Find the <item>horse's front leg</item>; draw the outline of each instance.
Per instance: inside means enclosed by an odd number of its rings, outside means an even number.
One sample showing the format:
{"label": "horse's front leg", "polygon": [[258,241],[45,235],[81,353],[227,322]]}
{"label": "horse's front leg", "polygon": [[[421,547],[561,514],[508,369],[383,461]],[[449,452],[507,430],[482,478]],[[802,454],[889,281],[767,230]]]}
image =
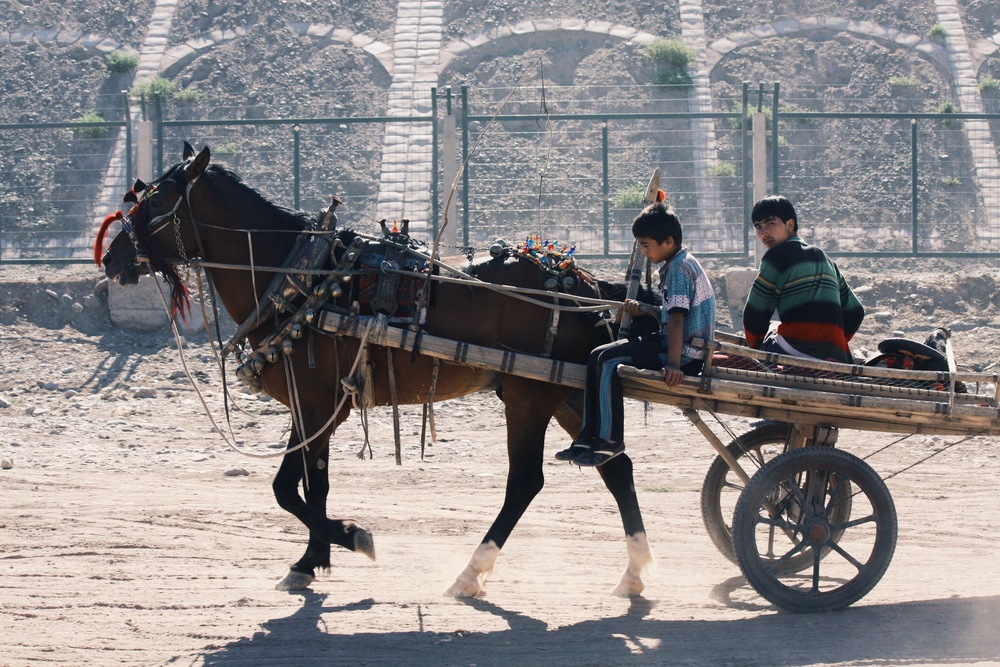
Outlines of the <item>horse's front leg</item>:
{"label": "horse's front leg", "polygon": [[[624,597],[638,595],[643,591],[645,585],[642,579],[642,570],[653,564],[654,559],[648,543],[634,485],[633,466],[627,455],[620,455],[597,469],[602,478],[617,503],[625,531],[627,551],[627,564],[619,582],[612,591],[613,594]],[[579,434],[582,423],[583,403],[583,391],[576,391],[556,410],[555,417],[562,428],[574,438]]]}
{"label": "horse's front leg", "polygon": [[557,406],[565,399],[566,391],[559,387],[515,377],[506,376],[503,381],[509,467],[503,506],[467,565],[445,594],[455,597],[473,597],[482,593],[486,579],[493,569],[501,549],[528,506],[545,484],[542,468],[545,430]]}
{"label": "horse's front leg", "polygon": [[[275,586],[279,590],[301,590],[307,588],[315,578],[315,569],[330,569],[330,545],[335,544],[363,553],[374,560],[375,554],[371,533],[353,521],[326,518],[327,497],[330,489],[328,469],[329,450],[325,438],[320,446],[319,439],[310,446],[311,452],[296,451],[286,455],[272,485],[278,504],[301,520],[309,529],[309,541],[304,555],[291,567],[289,573]],[[300,497],[298,491],[299,482],[304,480],[305,500]]]}

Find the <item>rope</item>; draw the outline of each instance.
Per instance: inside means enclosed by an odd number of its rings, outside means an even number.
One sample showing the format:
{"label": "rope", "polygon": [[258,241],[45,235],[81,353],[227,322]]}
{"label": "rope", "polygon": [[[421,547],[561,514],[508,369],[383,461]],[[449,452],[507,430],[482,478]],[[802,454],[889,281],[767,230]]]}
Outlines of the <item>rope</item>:
{"label": "rope", "polygon": [[[293,447],[277,452],[266,454],[259,454],[243,450],[227,437],[216,421],[186,362],[183,343],[174,318],[170,317],[170,308],[163,296],[158,277],[157,282],[157,292],[169,320],[172,332],[174,336],[183,370],[215,430],[230,449],[242,455],[250,458],[265,459],[288,455],[306,447],[319,437],[324,431],[332,425],[340,412],[348,396],[346,392],[325,424],[309,437],[303,440]],[[360,354],[360,350],[364,347],[374,320],[367,325],[360,341],[359,354],[355,359],[351,369],[351,375],[356,371]],[[367,441],[367,426],[365,426],[366,439]]]}

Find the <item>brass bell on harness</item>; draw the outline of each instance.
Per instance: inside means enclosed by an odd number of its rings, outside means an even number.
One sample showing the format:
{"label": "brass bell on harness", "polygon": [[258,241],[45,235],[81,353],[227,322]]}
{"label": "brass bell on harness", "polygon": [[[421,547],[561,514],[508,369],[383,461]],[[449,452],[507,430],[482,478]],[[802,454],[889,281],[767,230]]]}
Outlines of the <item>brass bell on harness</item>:
{"label": "brass bell on harness", "polygon": [[264,367],[266,363],[266,358],[262,353],[258,353],[254,355],[254,356],[250,362],[249,362],[252,368],[255,373],[259,373]]}
{"label": "brass bell on harness", "polygon": [[316,315],[316,310],[311,308],[306,310],[304,318],[307,324],[312,324],[315,319]]}
{"label": "brass bell on harness", "polygon": [[543,285],[545,290],[555,290],[559,284],[556,278],[549,278],[545,280]]}
{"label": "brass bell on harness", "polygon": [[294,351],[294,345],[290,339],[287,338],[282,341],[282,353],[286,356],[290,356]]}
{"label": "brass bell on harness", "polygon": [[266,360],[270,363],[275,363],[278,358],[278,352],[277,348],[273,346],[269,346],[266,350],[265,355]]}
{"label": "brass bell on harness", "polygon": [[291,338],[297,340],[301,338],[303,334],[303,329],[301,323],[296,322],[291,325],[289,330],[289,334]]}
{"label": "brass bell on harness", "polygon": [[571,276],[564,276],[561,281],[561,285],[562,289],[568,292],[574,288],[576,284],[576,279]]}
{"label": "brass bell on harness", "polygon": [[500,239],[491,244],[489,251],[492,257],[498,259],[506,256],[509,247],[505,240]]}
{"label": "brass bell on harness", "polygon": [[340,285],[336,284],[332,284],[329,289],[330,297],[334,299],[338,298],[342,295],[343,291]]}

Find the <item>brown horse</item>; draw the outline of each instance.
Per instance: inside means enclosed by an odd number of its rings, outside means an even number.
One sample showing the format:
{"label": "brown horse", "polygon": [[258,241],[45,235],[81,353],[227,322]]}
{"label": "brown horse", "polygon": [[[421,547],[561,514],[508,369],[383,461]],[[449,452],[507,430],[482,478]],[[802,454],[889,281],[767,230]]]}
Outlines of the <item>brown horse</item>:
{"label": "brown horse", "polygon": [[[136,281],[144,263],[172,283],[174,308],[184,309],[186,293],[174,266],[198,258],[226,311],[246,329],[246,348],[251,354],[240,369],[272,397],[292,409],[294,427],[287,445],[290,453],[307,439],[306,453],[285,454],[272,485],[279,506],[296,516],[310,530],[307,550],[277,587],[302,590],[313,582],[316,568],[329,569],[332,543],[375,558],[371,534],[354,521],[327,517],[329,439],[352,409],[349,400],[333,415],[343,390],[341,381],[359,353],[359,337],[329,335],[317,329],[309,316],[283,354],[261,355],[274,330],[290,331],[294,310],[254,320],[260,301],[303,232],[313,228],[307,216],[277,206],[221,166],[211,165],[208,147],[197,154],[186,142],[184,159],[147,186],[139,184],[125,198],[135,203],[128,215],[110,216],[94,246],[99,265],[104,235],[114,218],[124,223],[102,258],[107,276],[124,283]],[[477,596],[516,524],[543,485],[543,451],[546,428],[553,416],[571,437],[578,434],[581,424],[581,390],[456,363],[436,363],[426,355],[371,345],[368,350],[375,405],[414,404],[457,397],[493,389],[504,402],[509,464],[504,504],[467,565],[447,591],[452,596]],[[475,287],[469,280],[433,282],[420,330],[426,334],[486,347],[540,355],[548,348],[551,359],[584,364],[592,348],[609,340],[608,327],[595,326],[596,313],[569,311],[555,319],[541,296],[529,302],[507,293]],[[644,586],[640,573],[652,560],[634,487],[632,461],[624,454],[597,469],[618,504],[627,539],[627,566],[613,593],[624,596],[640,594]],[[485,283],[539,289],[552,277],[523,255],[505,253],[469,267],[469,275]],[[559,279],[561,304],[578,297],[599,297],[598,286],[612,287],[575,269],[570,280]],[[360,279],[334,286],[323,308],[349,309],[358,297]],[[332,262],[344,265],[353,232],[341,232],[333,245]]]}

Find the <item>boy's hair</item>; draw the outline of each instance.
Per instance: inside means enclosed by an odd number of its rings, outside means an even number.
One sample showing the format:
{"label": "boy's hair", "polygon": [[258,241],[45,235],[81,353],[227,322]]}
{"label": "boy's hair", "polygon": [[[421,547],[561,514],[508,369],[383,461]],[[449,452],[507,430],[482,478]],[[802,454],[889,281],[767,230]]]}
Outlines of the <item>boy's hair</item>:
{"label": "boy's hair", "polygon": [[780,195],[769,195],[756,202],[752,210],[751,217],[752,222],[761,222],[773,216],[777,217],[784,222],[791,220],[795,220],[794,231],[798,232],[798,223],[795,209],[791,202],[785,197]]}
{"label": "boy's hair", "polygon": [[683,242],[683,235],[680,222],[676,213],[661,202],[650,204],[633,220],[632,233],[635,238],[651,238],[660,244],[668,238],[672,238],[677,246],[681,246]]}

